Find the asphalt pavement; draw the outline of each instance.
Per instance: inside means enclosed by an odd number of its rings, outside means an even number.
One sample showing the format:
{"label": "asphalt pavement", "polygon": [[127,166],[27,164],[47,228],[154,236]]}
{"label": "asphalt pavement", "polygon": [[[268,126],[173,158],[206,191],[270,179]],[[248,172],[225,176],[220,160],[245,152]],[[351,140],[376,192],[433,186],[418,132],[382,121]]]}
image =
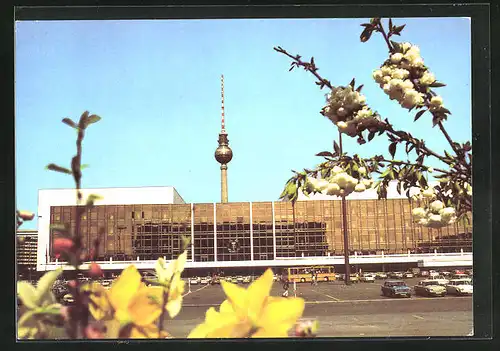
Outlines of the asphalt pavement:
{"label": "asphalt pavement", "polygon": [[[409,298],[388,298],[381,295],[380,290],[383,280],[378,280],[373,283],[359,283],[346,286],[341,281],[329,282],[321,282],[314,286],[309,283],[297,283],[295,295],[305,299],[306,307],[303,315],[303,319],[317,319],[319,323],[318,337],[379,337],[402,336],[468,336],[473,326],[472,300],[470,296],[421,297],[413,296]],[[177,337],[186,337],[190,330],[203,321],[205,312],[211,306],[218,307],[225,298],[221,285],[193,285],[184,297],[183,307],[179,315],[173,320],[166,321],[165,325],[171,334]],[[281,283],[273,283],[271,296],[280,296],[283,291]],[[410,288],[416,285],[421,278],[405,279]],[[290,284],[290,296],[294,296],[293,284]]]}

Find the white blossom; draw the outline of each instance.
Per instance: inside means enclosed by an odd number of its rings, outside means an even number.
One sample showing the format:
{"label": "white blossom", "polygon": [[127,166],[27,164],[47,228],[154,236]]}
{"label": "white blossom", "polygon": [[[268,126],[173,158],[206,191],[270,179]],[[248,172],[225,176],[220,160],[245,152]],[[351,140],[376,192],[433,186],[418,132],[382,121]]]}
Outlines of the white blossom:
{"label": "white blossom", "polygon": [[436,80],[434,74],[428,71],[426,71],[420,79],[420,83],[424,85],[429,85],[435,82]]}

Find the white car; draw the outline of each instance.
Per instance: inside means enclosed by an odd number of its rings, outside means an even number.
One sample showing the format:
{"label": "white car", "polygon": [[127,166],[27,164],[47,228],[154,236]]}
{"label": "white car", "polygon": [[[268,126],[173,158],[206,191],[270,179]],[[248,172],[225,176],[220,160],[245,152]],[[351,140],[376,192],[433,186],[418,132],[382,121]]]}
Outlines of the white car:
{"label": "white car", "polygon": [[403,274],[404,278],[413,278],[414,276],[415,275],[411,272],[406,272]]}
{"label": "white car", "polygon": [[210,277],[205,277],[200,279],[200,284],[204,285],[209,284],[209,283],[211,279]]}
{"label": "white car", "polygon": [[243,279],[243,283],[250,283],[251,281],[251,277],[249,276],[245,276]]}
{"label": "white car", "polygon": [[446,286],[447,293],[453,295],[472,295],[473,293],[473,286],[471,280],[466,278],[465,279],[461,278],[463,279],[451,279],[447,285]]}
{"label": "white car", "polygon": [[376,278],[379,279],[386,279],[388,277],[386,273],[384,272],[377,272],[375,275]]}
{"label": "white car", "polygon": [[428,277],[427,281],[428,280],[431,280],[436,282],[437,284],[445,286],[446,285],[449,283],[449,280],[444,277],[445,276],[439,275],[435,275]]}
{"label": "white car", "polygon": [[439,284],[434,280],[427,279],[421,281],[416,285],[414,287],[414,291],[417,296],[439,296],[441,297],[446,295],[447,291],[447,290],[444,286]]}
{"label": "white car", "polygon": [[201,279],[196,277],[194,278],[190,278],[189,282],[191,286],[192,285],[196,285],[199,284]]}
{"label": "white car", "polygon": [[369,273],[365,273],[360,277],[360,281],[365,282],[375,282],[375,274]]}

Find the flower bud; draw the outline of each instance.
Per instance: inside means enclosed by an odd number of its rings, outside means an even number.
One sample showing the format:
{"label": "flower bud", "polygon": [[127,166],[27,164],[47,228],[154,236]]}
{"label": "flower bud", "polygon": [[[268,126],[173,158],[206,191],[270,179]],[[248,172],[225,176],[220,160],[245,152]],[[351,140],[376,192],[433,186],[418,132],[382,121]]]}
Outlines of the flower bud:
{"label": "flower bud", "polygon": [[430,204],[430,208],[432,212],[437,214],[438,213],[444,208],[444,206],[443,202],[439,201],[440,200],[436,200]]}
{"label": "flower bud", "polygon": [[343,169],[339,166],[337,165],[333,167],[331,171],[332,171],[333,174],[337,174],[343,172]]}
{"label": "flower bud", "polygon": [[451,219],[451,218],[455,216],[455,209],[451,207],[444,207],[439,213],[441,216],[443,220],[447,221]]}
{"label": "flower bud", "polygon": [[69,288],[74,289],[77,287],[78,283],[76,280],[70,280],[67,284]]}
{"label": "flower bud", "polygon": [[428,226],[432,227],[433,228],[438,228],[442,226],[442,217],[438,214],[434,214],[428,217]]}
{"label": "flower bud", "polygon": [[93,262],[90,264],[89,271],[89,276],[93,278],[98,278],[103,276],[103,272],[99,264]]}
{"label": "flower bud", "polygon": [[365,179],[362,181],[366,188],[371,187],[373,181],[371,180],[373,179]]}
{"label": "flower bud", "polygon": [[408,77],[409,75],[409,71],[405,69],[395,69],[392,73],[391,77],[393,78],[400,79],[404,79]]}
{"label": "flower bud", "polygon": [[341,130],[347,129],[348,126],[346,122],[340,121],[342,122],[338,122],[337,125],[337,127]]}
{"label": "flower bud", "polygon": [[68,238],[58,238],[54,240],[53,248],[54,246],[54,253],[60,253],[67,252],[73,249],[74,245],[74,241]]}
{"label": "flower bud", "polygon": [[405,51],[405,53],[412,47],[411,43],[407,42],[403,42],[402,44],[401,42],[401,47],[404,53]]}
{"label": "flower bud", "polygon": [[18,211],[18,217],[25,221],[29,221],[33,220],[33,219],[35,215],[34,213],[27,211]]}
{"label": "flower bud", "polygon": [[378,83],[381,83],[383,80],[384,75],[380,69],[376,70],[375,70],[372,75],[374,80]]}
{"label": "flower bud", "polygon": [[396,54],[392,54],[390,59],[392,63],[397,64],[400,62],[403,57],[403,54],[399,53],[394,53]]}
{"label": "flower bud", "polygon": [[441,96],[433,96],[430,101],[431,107],[433,107],[437,108],[443,105],[443,100]]}
{"label": "flower bud", "polygon": [[427,215],[427,213],[424,208],[419,207],[412,209],[412,215],[414,220],[417,221],[418,221],[426,217]]}
{"label": "flower bud", "polygon": [[386,94],[389,94],[391,90],[391,86],[388,82],[388,84],[384,84],[383,89]]}
{"label": "flower bud", "polygon": [[432,167],[430,167],[426,170],[430,173],[432,173],[434,171]]}
{"label": "flower bud", "polygon": [[427,72],[423,73],[425,74],[420,78],[420,83],[424,85],[429,85],[435,82],[436,80],[434,74],[427,71]]}
{"label": "flower bud", "polygon": [[346,187],[346,186],[348,182],[348,177],[347,173],[343,172],[341,172],[334,177],[335,183],[337,183],[341,189]]}
{"label": "flower bud", "polygon": [[414,89],[414,86],[410,79],[405,79],[402,84],[402,89],[406,90],[409,89]]}
{"label": "flower bud", "polygon": [[362,192],[366,190],[366,188],[364,184],[362,183],[360,183],[356,185],[354,189],[355,192]]}
{"label": "flower bud", "polygon": [[330,195],[338,195],[340,190],[340,188],[338,184],[336,183],[330,183],[327,187],[327,194]]}
{"label": "flower bud", "polygon": [[429,188],[425,189],[422,193],[422,195],[426,198],[431,198],[435,196],[435,193],[433,188]]}
{"label": "flower bud", "polygon": [[341,107],[337,110],[336,114],[341,117],[343,117],[347,115],[347,112],[345,108]]}
{"label": "flower bud", "polygon": [[423,67],[424,63],[423,59],[420,57],[418,57],[414,59],[411,63],[414,67]]}
{"label": "flower bud", "polygon": [[388,66],[382,66],[381,69],[383,75],[386,76],[390,76],[392,72],[392,68]]}

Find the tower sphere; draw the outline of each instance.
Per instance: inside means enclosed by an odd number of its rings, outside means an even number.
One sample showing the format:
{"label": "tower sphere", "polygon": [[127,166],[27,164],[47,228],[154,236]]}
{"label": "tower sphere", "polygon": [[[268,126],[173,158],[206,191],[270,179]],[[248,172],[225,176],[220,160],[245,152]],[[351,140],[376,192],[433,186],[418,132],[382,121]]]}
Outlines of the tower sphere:
{"label": "tower sphere", "polygon": [[226,164],[230,162],[233,156],[233,155],[232,151],[230,147],[226,145],[221,145],[216,149],[215,153],[215,157],[218,162],[222,164]]}

